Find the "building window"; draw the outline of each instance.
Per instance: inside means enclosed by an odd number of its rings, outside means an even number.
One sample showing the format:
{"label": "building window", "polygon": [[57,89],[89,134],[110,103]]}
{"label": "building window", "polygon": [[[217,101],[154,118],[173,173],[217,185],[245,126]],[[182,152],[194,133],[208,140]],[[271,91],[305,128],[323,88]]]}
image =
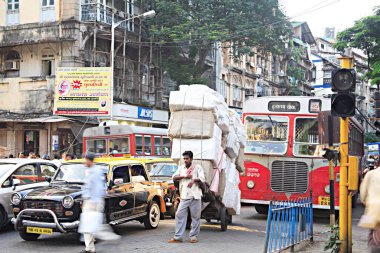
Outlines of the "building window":
{"label": "building window", "polygon": [[4,65],[4,69],[6,72],[6,76],[9,77],[17,77],[19,76],[20,64],[20,56],[18,52],[14,50],[10,50],[6,55]]}
{"label": "building window", "polygon": [[325,49],[325,45],[321,43],[321,49],[324,50]]}
{"label": "building window", "polygon": [[10,25],[14,25],[19,24],[19,0],[7,0],[7,24]]}
{"label": "building window", "polygon": [[53,0],[42,0],[41,15],[41,22],[48,22],[55,21],[55,6],[54,8],[55,1]]}
{"label": "building window", "polygon": [[55,65],[54,52],[50,48],[46,48],[42,50],[42,55],[41,72],[41,76],[54,76],[55,74]]}
{"label": "building window", "polygon": [[233,96],[235,101],[241,101],[241,87],[235,86],[233,89]]}

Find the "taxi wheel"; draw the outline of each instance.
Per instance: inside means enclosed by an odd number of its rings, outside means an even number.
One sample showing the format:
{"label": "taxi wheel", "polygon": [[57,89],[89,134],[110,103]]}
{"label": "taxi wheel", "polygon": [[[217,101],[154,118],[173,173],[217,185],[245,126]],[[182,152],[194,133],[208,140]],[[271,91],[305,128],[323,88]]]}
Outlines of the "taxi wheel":
{"label": "taxi wheel", "polygon": [[26,228],[22,228],[19,230],[19,234],[22,239],[26,241],[33,241],[37,240],[40,236],[40,234],[27,233],[26,230]]}
{"label": "taxi wheel", "polygon": [[155,201],[152,201],[148,209],[147,215],[145,216],[144,221],[144,225],[146,229],[155,229],[158,227],[160,220],[161,212],[160,214],[160,209],[158,205]]}

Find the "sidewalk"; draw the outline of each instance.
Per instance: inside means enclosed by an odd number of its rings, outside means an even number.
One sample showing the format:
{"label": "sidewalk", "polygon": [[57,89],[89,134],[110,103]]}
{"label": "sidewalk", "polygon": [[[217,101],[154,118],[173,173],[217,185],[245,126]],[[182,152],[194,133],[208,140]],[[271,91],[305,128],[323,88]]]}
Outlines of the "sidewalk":
{"label": "sidewalk", "polygon": [[[329,253],[332,251],[324,251],[324,248],[328,239],[330,235],[330,233],[326,232],[328,233],[319,233],[314,235],[314,242],[310,244],[310,241],[306,241],[301,243],[300,244],[295,246],[295,251],[293,252],[300,252],[317,253],[321,253],[325,252]],[[356,235],[358,236],[353,235],[353,239],[354,243],[353,248],[353,252],[363,253],[368,252],[367,241],[366,236],[367,234],[363,235],[362,233]],[[288,250],[282,252],[291,252],[289,248]],[[360,237],[361,239],[358,238]],[[366,237],[364,238],[361,237]]]}

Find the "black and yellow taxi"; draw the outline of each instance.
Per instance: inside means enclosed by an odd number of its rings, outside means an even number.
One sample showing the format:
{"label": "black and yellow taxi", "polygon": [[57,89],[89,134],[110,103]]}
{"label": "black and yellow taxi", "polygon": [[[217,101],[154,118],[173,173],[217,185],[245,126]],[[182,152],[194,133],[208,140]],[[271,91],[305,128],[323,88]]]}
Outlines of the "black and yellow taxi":
{"label": "black and yellow taxi", "polygon": [[[91,168],[85,167],[82,160],[78,159],[63,163],[53,177],[49,180],[50,182],[48,186],[40,187],[17,192],[11,196],[11,200],[13,207],[14,217],[12,221],[23,240],[36,240],[42,234],[46,234],[50,235],[54,232],[64,233],[77,232],[82,205],[81,189],[85,178],[86,173],[91,173]],[[154,229],[158,227],[161,218],[166,211],[165,201],[162,196],[162,191],[151,179],[144,163],[136,159],[104,158],[95,159],[95,165],[105,172],[107,193],[105,199],[105,218],[107,223],[111,225],[116,225],[135,220],[140,221],[148,229]]]}

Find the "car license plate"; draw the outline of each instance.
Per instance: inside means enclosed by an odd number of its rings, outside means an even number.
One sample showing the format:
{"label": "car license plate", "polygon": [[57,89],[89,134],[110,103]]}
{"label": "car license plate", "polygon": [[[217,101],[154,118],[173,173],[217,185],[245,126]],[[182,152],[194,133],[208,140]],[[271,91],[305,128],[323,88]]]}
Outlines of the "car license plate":
{"label": "car license plate", "polygon": [[52,235],[52,231],[53,232],[51,228],[47,228],[31,227],[27,227],[27,231],[26,232],[28,233],[39,234]]}
{"label": "car license plate", "polygon": [[330,205],[330,197],[320,196],[319,195],[318,201],[319,199],[319,204],[322,205]]}

